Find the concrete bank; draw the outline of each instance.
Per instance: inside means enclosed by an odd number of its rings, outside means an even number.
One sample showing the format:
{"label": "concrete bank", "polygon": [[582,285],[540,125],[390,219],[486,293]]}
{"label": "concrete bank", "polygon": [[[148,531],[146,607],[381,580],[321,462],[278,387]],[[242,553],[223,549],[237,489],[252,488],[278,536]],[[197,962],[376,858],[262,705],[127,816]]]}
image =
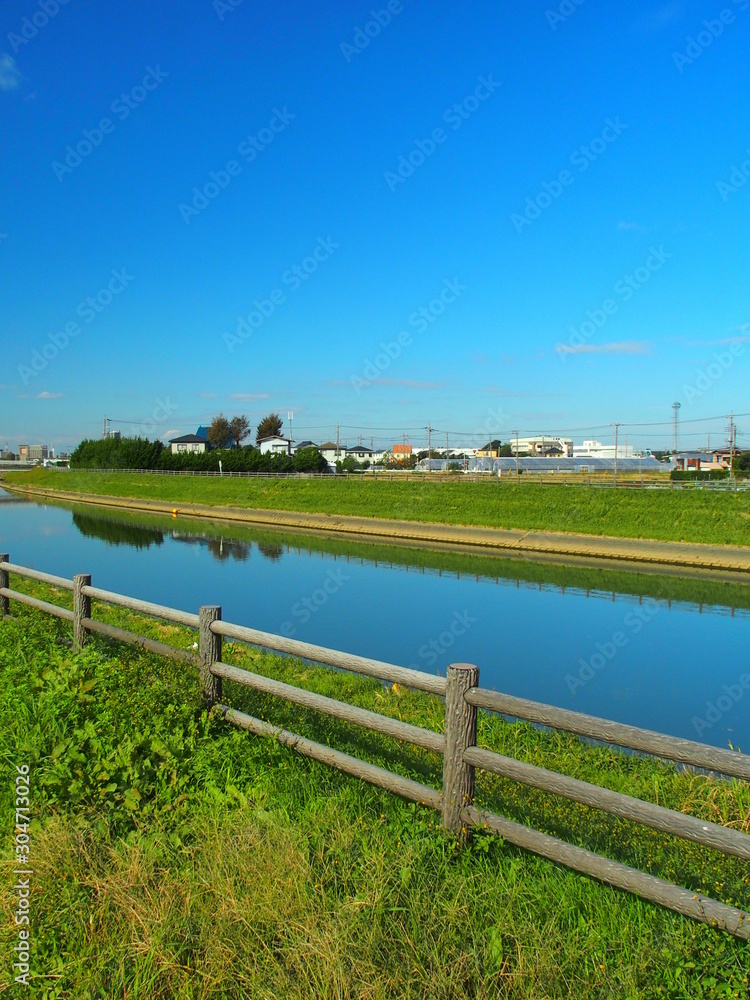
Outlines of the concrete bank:
{"label": "concrete bank", "polygon": [[425,523],[349,516],[189,504],[174,505],[170,502],[87,494],[2,483],[3,488],[30,498],[83,503],[93,506],[208,519],[271,527],[330,532],[419,543],[437,543],[527,554],[615,560],[645,564],[715,570],[750,574],[750,548],[615,538],[560,533]]}

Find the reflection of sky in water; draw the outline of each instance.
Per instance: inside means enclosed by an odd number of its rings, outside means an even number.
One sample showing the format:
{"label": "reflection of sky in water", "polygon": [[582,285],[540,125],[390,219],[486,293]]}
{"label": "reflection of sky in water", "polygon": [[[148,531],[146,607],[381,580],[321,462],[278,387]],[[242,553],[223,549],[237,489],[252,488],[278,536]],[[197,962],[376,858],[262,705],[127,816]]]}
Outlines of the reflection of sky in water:
{"label": "reflection of sky in water", "polygon": [[710,727],[697,732],[693,719],[706,719],[706,702],[716,702],[746,674],[750,619],[747,613],[623,595],[576,589],[573,569],[570,586],[531,583],[371,561],[373,550],[361,545],[362,558],[330,555],[304,548],[303,538],[293,547],[264,538],[260,543],[218,536],[198,537],[167,521],[163,527],[110,520],[103,513],[75,517],[66,508],[0,502],[0,550],[8,550],[15,562],[68,577],[77,572],[90,572],[97,586],[187,610],[196,610],[201,603],[220,603],[227,620],[388,661],[443,673],[451,661],[473,662],[480,667],[481,685],[517,695],[711,743],[750,748],[750,689]]}

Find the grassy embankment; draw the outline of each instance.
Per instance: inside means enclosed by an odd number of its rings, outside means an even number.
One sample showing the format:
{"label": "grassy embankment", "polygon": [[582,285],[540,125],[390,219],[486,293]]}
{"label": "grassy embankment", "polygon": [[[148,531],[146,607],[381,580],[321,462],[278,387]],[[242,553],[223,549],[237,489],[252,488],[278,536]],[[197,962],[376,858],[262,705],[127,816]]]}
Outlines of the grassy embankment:
{"label": "grassy embankment", "polygon": [[[480,833],[465,851],[440,830],[437,816],[204,715],[194,670],[98,638],[79,656],[68,647],[70,626],[14,604],[11,619],[0,620],[0,749],[6,768],[29,762],[31,773],[35,997],[95,998],[324,997],[577,997],[747,997],[750,946],[543,861]],[[750,876],[745,865],[702,848],[485,775],[479,782],[479,802],[510,816],[739,906],[750,904]],[[561,735],[482,715],[479,743],[509,754],[749,831],[750,795],[747,786],[708,779]],[[413,722],[441,729],[443,708],[437,699],[238,646],[226,646],[226,660]],[[238,707],[426,782],[439,785],[439,758],[230,685],[225,696]],[[96,616],[185,648],[193,644],[191,631],[100,606]],[[7,777],[0,790],[3,842],[2,908],[11,913],[11,788]],[[13,586],[69,606],[70,595],[13,578]],[[1,934],[3,954],[10,955],[16,932],[6,915]],[[0,973],[0,992],[10,973],[7,960]]]}
{"label": "grassy embankment", "polygon": [[8,483],[87,493],[167,501],[178,505],[192,503],[290,511],[398,519],[409,521],[580,533],[612,537],[750,546],[750,492],[730,492],[651,490],[615,490],[581,486],[522,484],[496,480],[468,482],[462,477],[443,482],[386,480],[369,478],[290,480],[207,478],[48,470],[40,469],[27,473],[6,473]]}

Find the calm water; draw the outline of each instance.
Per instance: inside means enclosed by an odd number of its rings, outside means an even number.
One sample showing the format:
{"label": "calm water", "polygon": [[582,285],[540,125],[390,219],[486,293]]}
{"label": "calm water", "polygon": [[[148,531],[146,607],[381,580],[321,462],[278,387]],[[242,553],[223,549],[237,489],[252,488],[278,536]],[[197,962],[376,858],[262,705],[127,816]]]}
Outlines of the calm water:
{"label": "calm water", "polygon": [[0,490],[0,551],[9,551],[12,561],[66,577],[89,571],[96,586],[195,612],[202,603],[221,603],[225,620],[441,674],[450,662],[473,662],[480,667],[482,686],[721,746],[733,745],[750,750],[750,691],[741,686],[743,675],[749,684],[750,606],[747,586],[711,584],[597,568],[575,568],[475,555],[424,551],[183,521],[22,502]]}

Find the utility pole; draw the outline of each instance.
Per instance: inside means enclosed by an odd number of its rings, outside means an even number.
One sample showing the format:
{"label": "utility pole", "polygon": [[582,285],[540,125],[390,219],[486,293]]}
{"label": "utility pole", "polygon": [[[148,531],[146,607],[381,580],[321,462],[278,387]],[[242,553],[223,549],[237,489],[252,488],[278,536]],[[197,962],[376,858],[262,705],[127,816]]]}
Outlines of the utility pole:
{"label": "utility pole", "polygon": [[730,415],[729,436],[730,454],[730,481],[733,475],[733,467],[734,449],[736,438],[736,426],[734,425],[733,412],[731,412]]}
{"label": "utility pole", "polygon": [[293,411],[288,411],[288,418],[290,425],[290,440],[288,452],[290,455],[292,451],[293,441]]}
{"label": "utility pole", "polygon": [[431,470],[431,433],[432,429],[429,423],[427,428],[428,432],[428,472],[432,471]]}
{"label": "utility pole", "polygon": [[615,446],[614,469],[614,480],[616,484],[617,471],[618,453],[618,438],[619,424],[615,423]]}
{"label": "utility pole", "polygon": [[446,435],[446,470],[447,468],[447,464],[449,460],[449,436],[447,432]]}
{"label": "utility pole", "polygon": [[672,404],[673,414],[673,423],[674,445],[674,453],[676,454],[679,449],[679,411],[681,407],[681,402],[675,402]]}
{"label": "utility pole", "polygon": [[338,422],[336,428],[336,452],[337,460],[340,456],[340,430]]}
{"label": "utility pole", "polygon": [[518,456],[519,448],[519,432],[517,428],[512,432],[515,434],[516,440],[515,459],[517,479],[520,477]]}

